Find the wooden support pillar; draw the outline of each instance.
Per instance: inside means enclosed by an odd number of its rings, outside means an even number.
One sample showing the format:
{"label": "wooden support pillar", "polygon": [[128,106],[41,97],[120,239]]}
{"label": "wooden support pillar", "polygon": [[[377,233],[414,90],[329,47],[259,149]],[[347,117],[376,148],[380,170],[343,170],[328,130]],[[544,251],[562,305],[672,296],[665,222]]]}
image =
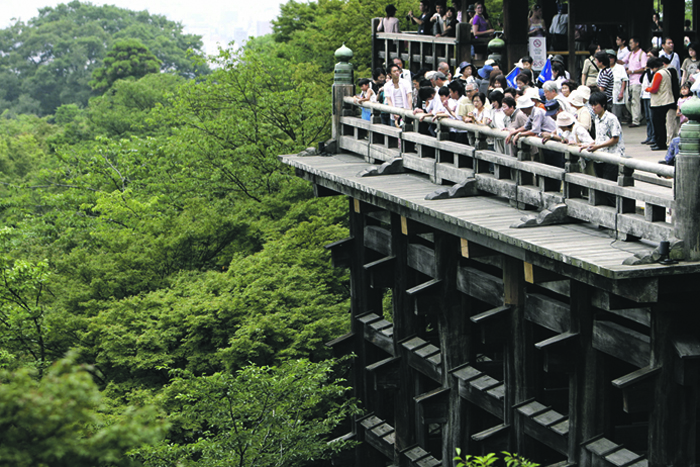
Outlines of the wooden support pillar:
{"label": "wooden support pillar", "polygon": [[572,371],[569,384],[569,432],[568,461],[583,467],[591,466],[591,453],[582,447],[582,443],[603,432],[604,428],[603,414],[608,412],[604,395],[604,387],[606,383],[604,377],[602,355],[592,347],[593,333],[593,310],[591,304],[591,291],[589,286],[580,282],[572,280],[570,286],[570,292],[571,332],[580,334],[572,362]]}
{"label": "wooden support pillar", "polygon": [[452,459],[455,455],[455,448],[465,448],[462,443],[467,434],[465,430],[467,422],[463,405],[467,403],[459,396],[458,385],[454,377],[450,374],[451,370],[465,363],[469,360],[471,345],[470,320],[468,311],[465,306],[468,299],[464,294],[458,292],[456,288],[457,271],[460,254],[460,239],[444,232],[435,232],[435,251],[437,278],[442,280],[439,302],[441,304],[438,321],[443,372],[443,387],[450,389],[449,408],[442,434],[442,459]]}
{"label": "wooden support pillar", "polygon": [[522,57],[528,55],[528,24],[527,20],[528,14],[528,2],[520,0],[503,0],[503,13],[504,39],[506,43],[506,53],[504,59],[504,73],[508,73],[516,62]]}
{"label": "wooden support pillar", "polygon": [[685,0],[663,0],[663,24],[662,22],[663,35],[662,39],[666,37],[671,37],[674,43],[674,52],[678,53],[681,63],[682,63],[684,54],[683,37],[684,39],[683,26],[683,21],[685,13]]}
{"label": "wooden support pillar", "polygon": [[[376,350],[372,344],[365,341],[363,325],[355,317],[372,310],[378,310],[381,314],[381,297],[376,290],[370,287],[369,276],[363,266],[367,260],[366,249],[364,245],[364,232],[367,219],[362,210],[362,204],[358,199],[349,198],[349,216],[350,234],[354,241],[354,251],[350,259],[351,280],[350,284],[351,292],[351,329],[355,337],[354,351],[357,356],[353,364],[352,379],[351,384],[354,389],[356,397],[363,401],[369,401],[369,382],[366,377],[365,368],[375,360]],[[375,467],[377,456],[373,448],[363,444],[361,448],[356,450],[356,464],[368,467]],[[361,436],[364,430],[361,426],[353,426],[354,432]]]}
{"label": "wooden support pillar", "polygon": [[628,37],[636,37],[640,42],[640,47],[645,50],[649,49],[651,38],[651,33],[650,26],[652,15],[654,9],[653,0],[627,0],[627,5],[626,12],[629,14],[628,21],[629,26],[628,31]]}
{"label": "wooden support pillar", "polygon": [[525,286],[523,261],[510,257],[503,257],[503,268],[504,304],[511,307],[510,336],[505,347],[505,382],[506,386],[504,422],[514,427],[511,431],[510,450],[528,456],[532,454],[522,426],[515,426],[520,417],[516,416],[513,406],[535,396],[535,381],[534,346],[531,325],[525,318]]}
{"label": "wooden support pillar", "polygon": [[572,79],[577,82],[581,75],[581,70],[579,67],[578,57],[576,55],[575,28],[577,15],[577,11],[580,7],[577,2],[573,1],[568,3],[568,23],[567,46],[569,52],[568,61],[568,70]]}
{"label": "wooden support pillar", "polygon": [[[457,45],[456,48],[456,57],[457,65],[463,61],[472,62],[471,49],[471,25],[465,22],[457,23],[456,38]],[[421,42],[421,63],[424,63],[422,55],[423,45]]]}
{"label": "wooden support pillar", "polygon": [[[396,258],[394,274],[394,282],[392,298],[393,302],[393,336],[396,356],[402,355],[404,350],[399,342],[416,333],[417,321],[413,305],[413,300],[406,294],[406,290],[413,286],[414,274],[407,264],[409,236],[402,234],[402,219],[397,213],[391,213],[392,250]],[[394,465],[403,465],[400,452],[410,447],[416,443],[416,423],[417,413],[414,397],[418,395],[416,391],[416,374],[404,357],[399,360],[399,385],[395,401],[395,419],[393,425],[396,429],[394,460]]]}
{"label": "wooden support pillar", "polygon": [[648,440],[648,455],[650,467],[674,466],[679,467],[690,467],[695,465],[696,435],[697,383],[692,383],[686,386],[679,384],[674,377],[674,360],[678,359],[673,346],[674,337],[685,330],[689,324],[682,314],[697,306],[689,303],[666,304],[652,307],[652,325],[651,330],[652,344],[651,367],[659,369],[655,385],[653,399],[654,403],[650,414]]}

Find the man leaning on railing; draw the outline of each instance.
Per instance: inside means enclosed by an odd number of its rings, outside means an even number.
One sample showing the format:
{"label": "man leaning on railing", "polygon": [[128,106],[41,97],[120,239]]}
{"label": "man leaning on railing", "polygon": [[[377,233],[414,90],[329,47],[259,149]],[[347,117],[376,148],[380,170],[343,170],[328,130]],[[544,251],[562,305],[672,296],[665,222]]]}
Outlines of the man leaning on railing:
{"label": "man leaning on railing", "polygon": [[[397,64],[392,64],[389,69],[391,80],[384,85],[385,103],[390,106],[411,110],[412,106],[412,90],[410,84],[400,78],[401,74],[401,69]],[[397,127],[401,127],[401,118],[393,114],[391,116],[392,124]]]}

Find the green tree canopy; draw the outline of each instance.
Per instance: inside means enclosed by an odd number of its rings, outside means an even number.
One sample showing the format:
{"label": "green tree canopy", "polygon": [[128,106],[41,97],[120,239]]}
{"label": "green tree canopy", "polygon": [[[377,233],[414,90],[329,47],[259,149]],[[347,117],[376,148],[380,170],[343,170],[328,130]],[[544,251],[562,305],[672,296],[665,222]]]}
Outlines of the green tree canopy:
{"label": "green tree canopy", "polygon": [[103,65],[92,72],[93,80],[89,82],[93,89],[103,91],[112,86],[115,81],[122,79],[131,78],[138,79],[152,73],[158,73],[160,69],[160,62],[138,39],[123,39],[115,42],[110,50],[104,59]]}
{"label": "green tree canopy", "polygon": [[160,70],[190,78],[210,71],[200,59],[202,43],[199,36],[183,33],[183,26],[160,15],[153,15],[145,11],[137,12],[109,5],[97,6],[75,0],[69,3],[41,9],[38,15],[26,22],[19,21],[0,31],[0,81],[4,84],[0,89],[0,112],[8,108],[14,113],[31,113],[42,116],[51,114],[62,104],[76,104],[85,108],[92,93],[89,84],[93,71],[101,66],[108,50],[120,39],[139,39],[160,61]]}
{"label": "green tree canopy", "polygon": [[141,447],[146,443],[157,443],[162,437],[167,426],[153,408],[127,408],[118,419],[106,415],[102,397],[86,368],[76,365],[74,355],[53,365],[42,379],[37,381],[26,369],[14,373],[0,372],[0,464],[21,467],[51,466],[91,467],[97,465],[124,466],[134,465],[133,459],[127,455],[130,450]]}
{"label": "green tree canopy", "polygon": [[140,453],[148,467],[171,465],[209,467],[227,466],[294,467],[308,465],[310,460],[321,461],[352,443],[345,441],[328,442],[328,436],[348,415],[359,413],[353,400],[343,400],[347,389],[342,380],[334,379],[332,371],[334,362],[313,363],[305,360],[291,360],[277,367],[263,367],[249,365],[233,374],[220,372],[210,376],[195,377],[188,373],[177,376],[163,394],[162,403],[168,410],[173,427],[169,439],[161,447],[141,449]]}

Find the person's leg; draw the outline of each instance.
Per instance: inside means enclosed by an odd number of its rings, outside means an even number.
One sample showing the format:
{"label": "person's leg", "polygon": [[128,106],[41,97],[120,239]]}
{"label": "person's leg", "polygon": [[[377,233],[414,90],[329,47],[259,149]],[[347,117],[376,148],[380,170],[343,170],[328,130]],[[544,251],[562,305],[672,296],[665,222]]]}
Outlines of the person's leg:
{"label": "person's leg", "polygon": [[641,99],[643,111],[644,113],[644,117],[646,121],[647,131],[647,137],[646,142],[650,143],[655,141],[655,136],[652,115],[650,104],[650,99]]}
{"label": "person's leg", "polygon": [[632,125],[639,125],[641,121],[642,116],[641,101],[641,85],[632,85],[631,87],[629,103],[630,112],[632,117]]}
{"label": "person's leg", "polygon": [[617,118],[620,123],[622,123],[623,112],[622,110],[624,106],[624,104],[612,104],[612,112]]}
{"label": "person's leg", "polygon": [[672,139],[665,157],[664,160],[668,165],[675,165],[675,158],[679,151],[680,137],[676,137]]}
{"label": "person's leg", "polygon": [[666,106],[659,106],[657,107],[651,107],[652,115],[655,137],[655,146],[659,148],[667,148],[666,139],[667,135],[666,130],[666,124],[665,120],[666,114]]}
{"label": "person's leg", "polygon": [[667,137],[666,135],[666,146],[670,145],[671,141],[677,135],[678,123],[677,125],[678,119],[675,110],[672,105],[668,107],[666,107],[665,120]]}

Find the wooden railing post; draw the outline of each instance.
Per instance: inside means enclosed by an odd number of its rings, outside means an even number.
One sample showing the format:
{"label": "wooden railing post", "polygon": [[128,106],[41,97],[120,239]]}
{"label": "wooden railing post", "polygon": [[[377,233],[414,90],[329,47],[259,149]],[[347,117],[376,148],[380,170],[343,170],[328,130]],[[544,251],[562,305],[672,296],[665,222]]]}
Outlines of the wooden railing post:
{"label": "wooden railing post", "polygon": [[471,25],[467,23],[463,22],[457,24],[456,37],[456,57],[457,65],[463,61],[472,62],[471,51]]}
{"label": "wooden railing post", "polygon": [[340,120],[344,113],[344,106],[343,98],[347,96],[352,96],[354,92],[354,86],[347,84],[335,84],[332,86],[333,92],[333,108],[332,131],[332,139],[337,141],[342,134],[342,130]]}
{"label": "wooden railing post", "polygon": [[680,153],[676,156],[674,192],[675,204],[674,222],[675,236],[683,241],[683,249],[684,259],[690,261],[696,261],[700,260],[700,199],[700,138],[700,99],[693,98],[682,106],[683,114],[688,116],[690,120],[682,126],[680,136]]}
{"label": "wooden railing post", "polygon": [[[335,51],[335,56],[338,61],[335,66],[334,73],[334,82],[332,90],[333,100],[332,139],[338,142],[339,138],[342,134],[342,130],[340,120],[344,113],[344,106],[343,97],[354,95],[354,81],[353,68],[349,61],[353,55],[352,51],[344,45]],[[335,148],[338,148],[338,143]]]}

